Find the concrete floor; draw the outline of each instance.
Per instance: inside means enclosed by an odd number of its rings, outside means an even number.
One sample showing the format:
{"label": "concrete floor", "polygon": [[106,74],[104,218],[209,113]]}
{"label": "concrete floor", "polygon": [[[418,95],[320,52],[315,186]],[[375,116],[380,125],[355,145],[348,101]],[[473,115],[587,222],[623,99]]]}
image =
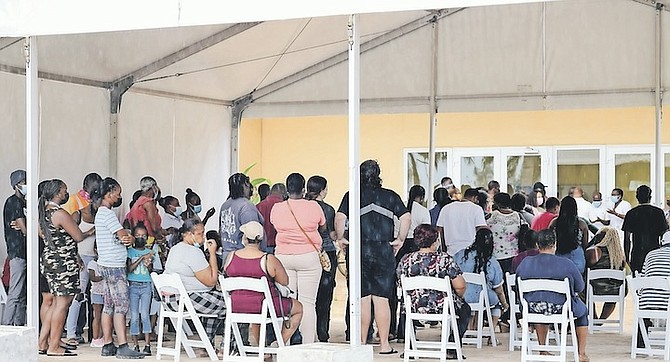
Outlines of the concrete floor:
{"label": "concrete floor", "polygon": [[[612,333],[597,333],[588,337],[587,346],[587,353],[593,362],[608,361],[630,361],[632,302],[628,297],[626,308],[626,321],[623,335]],[[463,352],[468,361],[489,361],[493,358],[502,361],[512,361],[521,359],[519,350],[513,352],[507,351],[509,333],[496,333],[501,343],[498,347],[484,346],[479,350],[474,346],[463,346]],[[346,299],[346,290],[344,286],[344,279],[340,276],[333,305],[331,323],[331,343],[344,343],[344,310]],[[80,356],[70,359],[83,362],[114,359],[110,357],[104,358],[100,357],[100,349],[85,345],[77,349]],[[419,330],[418,338],[439,338],[440,329],[435,327]],[[399,354],[384,356],[378,355],[378,345],[375,345],[374,361],[400,361]],[[63,360],[63,358],[41,356],[39,362]],[[392,343],[393,348],[401,352],[404,347],[404,344]],[[659,357],[638,357],[647,360],[663,360]],[[209,361],[205,358],[197,358],[192,361]],[[185,360],[190,360],[184,352],[181,357]],[[163,356],[162,360],[171,360],[170,356]],[[155,360],[155,355],[144,359]],[[170,335],[169,339],[174,340],[174,335]]]}

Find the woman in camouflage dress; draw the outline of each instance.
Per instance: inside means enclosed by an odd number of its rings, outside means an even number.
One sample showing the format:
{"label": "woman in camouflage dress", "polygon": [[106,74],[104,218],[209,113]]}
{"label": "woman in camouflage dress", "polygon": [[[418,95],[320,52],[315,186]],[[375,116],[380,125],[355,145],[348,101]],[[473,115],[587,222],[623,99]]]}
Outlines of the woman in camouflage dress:
{"label": "woman in camouflage dress", "polygon": [[[67,312],[74,295],[80,292],[79,285],[79,271],[80,267],[77,256],[77,243],[87,237],[79,228],[69,213],[60,207],[69,199],[66,185],[63,181],[55,179],[44,183],[38,204],[40,229],[43,237],[44,249],[40,257],[40,270],[46,279],[54,301],[44,315],[38,343],[40,353],[52,356],[72,356],[76,354],[62,347],[60,340]],[[94,229],[90,229],[87,233],[93,233]]]}

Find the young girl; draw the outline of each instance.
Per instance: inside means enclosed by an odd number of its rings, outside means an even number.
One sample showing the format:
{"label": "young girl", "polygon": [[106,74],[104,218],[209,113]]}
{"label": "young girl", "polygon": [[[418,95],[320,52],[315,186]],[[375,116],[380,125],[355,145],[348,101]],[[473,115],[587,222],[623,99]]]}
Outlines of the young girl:
{"label": "young girl", "polygon": [[91,341],[90,346],[100,348],[104,345],[104,341],[102,337],[101,320],[101,315],[104,302],[103,297],[104,292],[102,280],[103,279],[99,271],[96,256],[96,258],[88,263],[87,267],[91,284],[90,292],[91,296],[91,301],[93,308],[92,332],[93,338]]}
{"label": "young girl", "polygon": [[127,269],[128,273],[130,304],[130,333],[135,345],[134,349],[138,352],[140,351],[138,342],[140,315],[142,320],[142,331],[144,335],[145,342],[145,346],[142,352],[146,355],[151,355],[150,341],[151,333],[151,327],[149,314],[150,310],[152,291],[152,284],[150,274],[153,268],[153,253],[150,249],[146,248],[148,233],[144,224],[140,222],[133,228],[132,233],[135,239],[134,247],[128,249]]}

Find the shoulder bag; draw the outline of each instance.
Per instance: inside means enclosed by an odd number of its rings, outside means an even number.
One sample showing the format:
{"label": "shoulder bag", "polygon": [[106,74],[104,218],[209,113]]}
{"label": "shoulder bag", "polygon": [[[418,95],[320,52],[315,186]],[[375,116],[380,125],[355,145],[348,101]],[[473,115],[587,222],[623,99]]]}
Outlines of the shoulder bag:
{"label": "shoulder bag", "polygon": [[302,227],[299,222],[295,214],[292,209],[288,200],[287,199],[286,203],[298,226],[307,239],[314,248],[318,255],[320,263],[324,271],[330,272],[332,267],[329,256],[327,254],[323,249],[319,250],[316,245],[311,239]]}

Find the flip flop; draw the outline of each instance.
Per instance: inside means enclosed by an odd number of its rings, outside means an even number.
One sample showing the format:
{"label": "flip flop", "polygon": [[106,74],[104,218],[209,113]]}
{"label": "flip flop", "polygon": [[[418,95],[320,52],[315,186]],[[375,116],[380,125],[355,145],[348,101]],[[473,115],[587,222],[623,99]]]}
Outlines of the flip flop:
{"label": "flip flop", "polygon": [[38,349],[38,355],[46,355],[47,351],[47,349],[41,350],[42,349]]}
{"label": "flip flop", "polygon": [[51,353],[47,352],[46,355],[46,356],[55,357],[72,357],[77,356],[77,354],[72,352],[69,350],[64,350],[64,352],[60,353]]}
{"label": "flip flop", "polygon": [[392,348],[391,350],[384,352],[379,352],[380,355],[389,355],[398,353],[398,351]]}

